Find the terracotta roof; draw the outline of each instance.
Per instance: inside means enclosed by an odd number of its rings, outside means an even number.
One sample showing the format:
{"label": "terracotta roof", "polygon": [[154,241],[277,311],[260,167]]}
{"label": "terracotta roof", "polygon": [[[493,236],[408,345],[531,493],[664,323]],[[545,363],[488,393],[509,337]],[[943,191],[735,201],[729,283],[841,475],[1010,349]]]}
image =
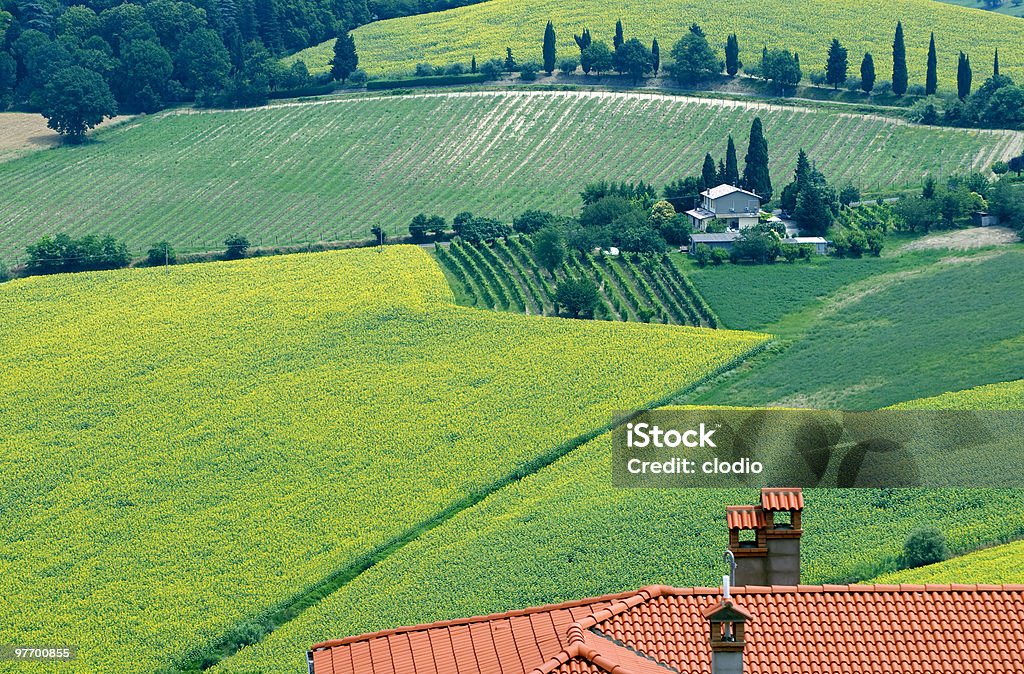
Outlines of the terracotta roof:
{"label": "terracotta roof", "polygon": [[[1024,674],[1024,585],[829,585],[823,586],[734,587],[731,602],[752,616],[746,625],[744,658],[746,674]],[[481,617],[386,631],[318,644],[312,648],[313,674],[663,674],[674,671],[686,674],[710,674],[711,655],[708,624],[703,612],[718,606],[723,600],[720,588],[675,588],[653,585],[638,591]]]}
{"label": "terracotta roof", "polygon": [[727,523],[728,529],[738,529],[742,530],[751,529],[759,529],[767,526],[766,519],[762,506],[730,506],[726,507]]}
{"label": "terracotta roof", "polygon": [[763,488],[761,491],[761,504],[763,509],[768,511],[793,510],[802,510],[804,507],[804,502],[802,490],[798,488]]}

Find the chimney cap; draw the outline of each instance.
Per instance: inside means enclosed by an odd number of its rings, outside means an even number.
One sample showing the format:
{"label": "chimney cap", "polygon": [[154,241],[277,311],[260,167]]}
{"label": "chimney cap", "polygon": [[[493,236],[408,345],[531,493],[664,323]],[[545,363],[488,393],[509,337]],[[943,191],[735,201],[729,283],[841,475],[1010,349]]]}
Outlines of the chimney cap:
{"label": "chimney cap", "polygon": [[730,599],[724,599],[716,605],[711,606],[703,610],[702,613],[706,619],[713,623],[722,622],[742,622],[753,619],[753,615],[746,610],[736,604]]}
{"label": "chimney cap", "polygon": [[798,488],[763,488],[761,491],[761,507],[767,511],[802,511],[804,504],[802,489]]}
{"label": "chimney cap", "polygon": [[767,527],[767,521],[762,508],[760,505],[752,506],[746,505],[744,506],[727,506],[726,511],[728,528],[731,530],[755,530]]}

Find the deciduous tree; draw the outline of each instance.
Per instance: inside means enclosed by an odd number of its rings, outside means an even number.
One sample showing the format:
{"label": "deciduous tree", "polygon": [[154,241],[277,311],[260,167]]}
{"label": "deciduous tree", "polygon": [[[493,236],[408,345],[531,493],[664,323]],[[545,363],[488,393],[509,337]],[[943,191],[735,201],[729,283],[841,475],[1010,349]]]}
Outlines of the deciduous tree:
{"label": "deciduous tree", "polygon": [[683,38],[676,42],[671,51],[674,62],[669,68],[670,75],[681,84],[694,84],[722,71],[722,64],[708,42],[705,36],[691,29]]}
{"label": "deciduous tree", "polygon": [[77,66],[73,66],[57,71],[43,90],[43,102],[42,115],[48,119],[47,125],[71,143],[77,143],[81,141],[86,131],[101,123],[104,118],[116,115],[117,111],[116,102],[107,84],[99,74]]}

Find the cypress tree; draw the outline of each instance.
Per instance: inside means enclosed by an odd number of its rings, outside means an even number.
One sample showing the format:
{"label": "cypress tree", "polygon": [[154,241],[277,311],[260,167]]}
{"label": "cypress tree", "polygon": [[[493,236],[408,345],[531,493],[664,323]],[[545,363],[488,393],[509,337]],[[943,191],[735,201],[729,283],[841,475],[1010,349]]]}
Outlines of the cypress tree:
{"label": "cypress tree", "polygon": [[334,56],[331,63],[332,67],[331,71],[332,77],[336,80],[341,80],[343,84],[347,78],[356,68],[358,64],[358,57],[354,41],[350,34],[346,32],[337,38],[334,48]]}
{"label": "cypress tree", "polygon": [[544,69],[549,76],[553,73],[556,61],[556,37],[552,22],[549,20],[545,29],[543,43],[543,53]]}
{"label": "cypress tree", "polygon": [[701,177],[703,189],[709,189],[717,185],[718,176],[717,173],[714,160],[708,152],[704,159]]}
{"label": "cypress tree", "polygon": [[716,184],[723,184],[728,182],[727,177],[727,170],[724,161],[720,159],[718,163],[716,175]]}
{"label": "cypress tree", "polygon": [[993,70],[993,77],[999,77],[999,61],[998,48],[996,48],[994,53]]}
{"label": "cypress tree", "polygon": [[591,45],[592,40],[588,29],[584,28],[581,35],[574,35],[574,39],[579,48],[581,53]]}
{"label": "cypress tree", "polygon": [[471,59],[471,73],[476,75],[477,71],[477,64],[476,59],[474,54]]}
{"label": "cypress tree", "polygon": [[652,66],[654,75],[657,76],[660,69],[660,47],[656,38],[652,42],[651,51],[653,59]]}
{"label": "cypress tree", "polygon": [[864,56],[861,66],[861,88],[866,93],[870,94],[874,86],[876,78],[875,68],[872,55],[868,51]]}
{"label": "cypress tree", "polygon": [[933,32],[931,36],[927,62],[926,85],[926,95],[934,95],[937,90],[937,58],[934,34]]}
{"label": "cypress tree", "polygon": [[900,97],[907,92],[908,78],[908,72],[906,58],[906,53],[903,30],[901,22],[898,22],[893,45],[893,70],[892,85],[893,93]]}
{"label": "cypress tree", "polygon": [[621,20],[616,20],[615,33],[613,44],[614,49],[616,50],[624,43],[623,30],[622,24]]}
{"label": "cypress tree", "polygon": [[736,148],[731,133],[728,138],[725,169],[724,182],[731,185],[737,185],[739,181],[739,174]]}
{"label": "cypress tree", "polygon": [[848,66],[848,52],[837,39],[833,38],[828,53],[826,71],[826,82],[833,85],[836,91],[839,85],[845,82],[847,78]]}
{"label": "cypress tree", "polygon": [[725,50],[726,58],[726,71],[730,77],[735,77],[742,64],[739,59],[739,51],[738,40],[736,34],[729,34]]}
{"label": "cypress tree", "polygon": [[972,81],[972,72],[968,56],[961,51],[959,55],[957,78],[958,97],[963,101],[970,94]]}
{"label": "cypress tree", "polygon": [[745,167],[743,177],[743,186],[758,195],[763,203],[770,202],[772,195],[772,188],[769,170],[769,164],[768,145],[763,133],[763,125],[760,117],[755,117],[752,124],[748,149],[745,159]]}

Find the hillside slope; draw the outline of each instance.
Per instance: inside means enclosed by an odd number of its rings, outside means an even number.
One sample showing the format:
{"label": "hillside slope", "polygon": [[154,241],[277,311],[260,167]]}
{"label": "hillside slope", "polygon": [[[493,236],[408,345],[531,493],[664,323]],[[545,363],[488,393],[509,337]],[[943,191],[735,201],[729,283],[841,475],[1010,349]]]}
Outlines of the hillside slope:
{"label": "hillside slope", "polygon": [[968,583],[991,584],[1019,584],[1024,582],[1024,540],[981,550],[942,562],[913,569],[904,570],[883,575],[872,581],[881,584],[897,584],[901,583],[924,584]]}
{"label": "hillside slope", "polygon": [[736,33],[741,47],[741,60],[751,64],[759,58],[762,46],[787,48],[799,52],[805,72],[824,69],[828,45],[833,37],[839,37],[850,52],[851,75],[859,76],[859,63],[865,51],[872,52],[879,80],[891,80],[893,35],[897,21],[903,20],[911,84],[923,84],[930,32],[935,32],[939,54],[939,84],[946,89],[955,87],[957,53],[962,50],[970,55],[975,66],[975,81],[980,83],[996,47],[1000,49],[1001,71],[1020,80],[1024,74],[1024,46],[1020,39],[1022,28],[1015,18],[927,0],[737,0],[726,5],[712,0],[660,0],[613,3],[591,0],[568,3],[552,0],[490,0],[486,3],[441,12],[367,24],[354,32],[361,66],[371,73],[410,70],[420,61],[441,65],[468,61],[474,55],[479,63],[494,57],[504,58],[506,47],[511,47],[519,61],[530,59],[540,61],[542,38],[546,21],[554,21],[560,55],[579,54],[572,37],[588,27],[594,38],[611,43],[616,19],[622,19],[626,38],[635,37],[646,43],[657,37],[665,55],[692,22],[698,22],[721,53],[728,34]]}
{"label": "hillside slope", "polygon": [[464,210],[508,221],[526,209],[538,208],[569,214],[580,207],[578,194],[586,182],[601,179],[650,182],[660,189],[671,180],[698,172],[705,153],[724,155],[727,134],[733,134],[743,156],[752,119],[759,114],[764,121],[777,193],[790,178],[800,146],[837,185],[851,180],[867,190],[919,184],[924,173],[940,175],[971,168],[985,170],[993,160],[1021,152],[1021,133],[928,128],[883,118],[795,107],[696,98],[593,92],[481,91],[477,92],[358,97],[290,103],[255,110],[168,114],[142,119],[97,135],[99,142],[56,149],[0,165],[0,257],[10,264],[43,234],[65,231],[74,234],[114,234],[140,254],[157,241],[168,240],[179,249],[220,249],[226,236],[239,231],[257,246],[368,237],[373,225],[403,235],[415,213],[436,213],[449,219]]}

